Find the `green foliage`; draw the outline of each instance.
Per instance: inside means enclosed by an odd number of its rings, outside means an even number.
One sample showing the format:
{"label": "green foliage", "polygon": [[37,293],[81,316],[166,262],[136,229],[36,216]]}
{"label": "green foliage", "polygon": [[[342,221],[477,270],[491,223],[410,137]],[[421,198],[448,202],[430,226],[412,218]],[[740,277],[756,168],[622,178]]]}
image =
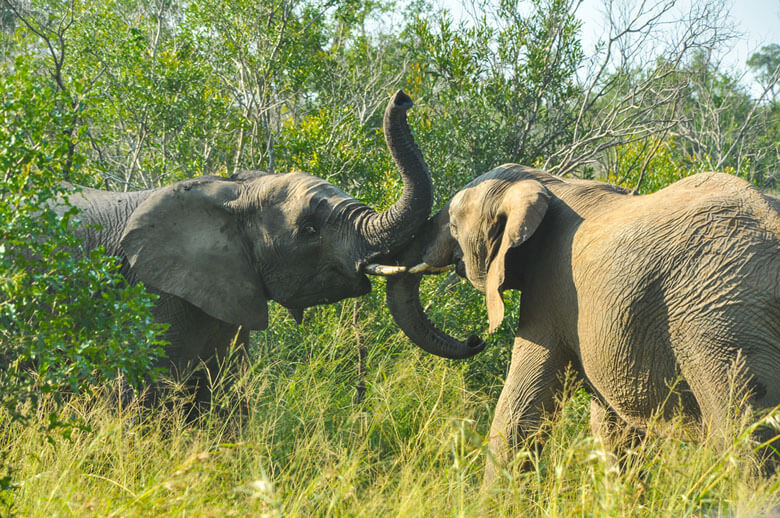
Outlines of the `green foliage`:
{"label": "green foliage", "polygon": [[[251,365],[231,392],[217,387],[217,408],[198,423],[187,423],[178,404],[151,415],[108,408],[109,404],[86,396],[73,399],[70,414],[60,408],[63,393],[82,391],[92,381],[121,374],[135,382],[146,376],[160,347],[149,314],[151,298],[123,281],[114,262],[95,251],[84,258],[67,254],[78,246],[66,230],[79,218],[72,210],[58,215],[51,208],[63,179],[117,190],[150,187],[204,174],[229,174],[240,168],[305,171],[327,179],[378,210],[390,206],[402,191],[398,175],[382,139],[382,112],[390,94],[401,86],[416,100],[408,120],[434,178],[437,207],[472,178],[506,161],[540,166],[566,148],[594,158],[575,175],[597,176],[645,193],[714,165],[764,186],[774,181],[780,130],[777,101],[757,103],[738,80],[720,70],[707,53],[673,62],[659,56],[654,67],[619,67],[587,93],[580,78],[587,65],[573,2],[550,0],[485,2],[481,17],[461,25],[423,0],[392,5],[372,0],[102,1],[0,0],[0,308],[0,327],[3,448],[25,482],[16,501],[21,514],[183,514],[191,511],[329,515],[518,514],[655,515],[741,512],[745,494],[774,503],[776,481],[758,489],[707,445],[699,451],[683,435],[650,443],[652,452],[627,473],[616,471],[614,458],[588,436],[587,403],[579,393],[565,408],[561,419],[551,423],[552,439],[526,472],[511,467],[494,495],[478,493],[488,423],[507,369],[521,293],[506,293],[508,316],[483,353],[465,362],[446,361],[420,352],[401,335],[385,308],[383,280],[360,303],[358,325],[353,324],[354,300],[308,310],[300,328],[278,306],[272,309],[269,330],[255,334]],[[484,334],[487,319],[482,296],[465,282],[427,277],[421,295],[432,320],[454,335]],[[73,430],[71,443],[55,439],[41,447],[47,428],[75,415],[96,426],[94,432]],[[356,332],[368,349],[365,403],[353,403],[357,376]],[[749,63],[768,81],[776,50],[767,46]],[[241,400],[251,412],[246,419],[225,419]],[[609,127],[610,117],[624,118],[633,131]],[[663,80],[646,88],[636,87],[654,73]],[[640,110],[658,96],[658,114]],[[614,133],[622,145],[600,148]],[[581,135],[589,124],[598,136]],[[673,86],[687,84],[679,99]]]}
{"label": "green foliage", "polygon": [[747,62],[748,66],[755,71],[763,82],[769,82],[777,75],[780,68],[780,45],[775,43],[761,47],[763,48],[751,55]]}
{"label": "green foliage", "polygon": [[79,243],[70,230],[78,216],[74,208],[68,208],[60,201],[65,191],[59,180],[65,167],[80,164],[78,157],[68,160],[69,135],[54,130],[62,121],[60,93],[51,89],[50,84],[18,59],[13,74],[6,71],[0,78],[0,403],[12,420],[26,422],[37,413],[41,398],[51,402],[45,424],[46,433],[63,428],[69,433],[71,423],[61,420],[61,410],[65,394],[74,394],[88,390],[92,384],[120,376],[135,385],[157,373],[152,365],[161,352],[160,325],[153,322],[151,311],[153,298],[139,285],[130,287],[119,273],[119,263],[96,249],[85,255],[78,251]]}
{"label": "green foliage", "polygon": [[686,159],[680,157],[675,148],[674,139],[669,138],[664,141],[652,140],[635,141],[612,150],[614,161],[606,173],[606,181],[634,190],[642,194],[651,193],[661,189],[683,178],[704,170],[704,164],[693,157]]}
{"label": "green foliage", "polygon": [[[710,157],[686,156],[678,150],[674,137],[663,140],[654,139],[634,141],[616,148],[610,151],[611,157],[610,166],[606,171],[606,181],[633,190],[640,194],[652,193],[688,176],[709,170]],[[742,169],[738,171],[731,166],[725,166],[721,171],[757,183],[756,179],[750,177],[751,163],[747,161],[742,164]]]}
{"label": "green foliage", "polygon": [[737,175],[764,189],[772,183],[777,169],[777,145],[780,123],[774,102],[768,102],[766,97],[756,100],[734,74],[721,70],[706,52],[698,52],[682,73],[690,78],[687,94],[682,103],[684,119],[676,133],[680,136],[675,141],[675,152],[677,160],[683,162],[692,160],[703,164],[703,169],[722,171]]}
{"label": "green foliage", "polygon": [[493,14],[474,21],[473,25],[455,24],[447,13],[437,18],[420,16],[406,29],[406,50],[413,58],[408,80],[412,97],[425,99],[427,104],[416,114],[425,121],[420,132],[426,154],[445,191],[451,194],[469,180],[497,165],[507,162],[533,164],[543,159],[570,138],[576,113],[574,102],[581,93],[575,88],[575,74],[584,57],[579,40],[580,23],[569,11],[568,3],[561,0],[536,0],[531,3],[531,14],[523,15],[518,1],[499,2]]}
{"label": "green foliage", "polygon": [[[384,139],[380,130],[362,126],[350,107],[328,106],[303,118],[297,123],[290,120],[284,125],[279,141],[279,157],[292,168],[313,174],[341,186],[353,196],[374,201],[386,196],[390,205],[400,192],[400,184],[397,173],[388,153],[384,150]],[[397,184],[398,193],[394,192]]]}
{"label": "green foliage", "polygon": [[79,119],[89,136],[89,145],[80,149],[101,172],[107,185],[116,188],[128,185],[150,187],[220,170],[235,150],[233,133],[242,127],[230,106],[232,101],[201,52],[196,32],[187,24],[186,11],[176,3],[166,2],[147,6],[133,2],[110,1],[76,3],[72,8],[80,22],[69,28],[70,58],[63,67],[71,76],[83,78],[82,100],[91,109]]}

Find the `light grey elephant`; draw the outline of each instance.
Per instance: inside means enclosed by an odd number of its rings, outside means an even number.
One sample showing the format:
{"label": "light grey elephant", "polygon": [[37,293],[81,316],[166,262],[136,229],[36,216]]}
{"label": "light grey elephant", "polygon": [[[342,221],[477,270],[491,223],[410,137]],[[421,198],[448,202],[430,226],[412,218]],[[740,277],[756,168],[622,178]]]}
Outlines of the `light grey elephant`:
{"label": "light grey elephant", "polygon": [[[141,281],[160,296],[154,309],[155,318],[170,325],[165,337],[170,343],[166,350],[170,368],[180,371],[203,359],[213,368],[215,357],[223,357],[241,326],[240,343],[247,343],[248,331],[265,329],[268,324],[267,300],[274,300],[287,308],[299,322],[304,308],[367,294],[371,288],[365,268],[374,257],[399,250],[426,219],[432,206],[432,185],[427,166],[415,144],[406,121],[406,112],[412,105],[411,99],[399,90],[385,111],[384,126],[387,144],[404,180],[404,190],[399,200],[385,212],[378,213],[323,180],[303,173],[273,174],[246,172],[227,178],[209,176],[183,181],[154,190],[120,193],[83,188],[68,197],[80,210],[76,230],[88,250],[103,245],[107,253],[123,260],[122,272],[131,282]],[[199,387],[199,400],[208,399],[204,386]]]}
{"label": "light grey elephant", "polygon": [[[536,432],[544,414],[554,410],[566,367],[572,365],[592,395],[592,429],[609,440],[628,426],[641,432],[659,408],[666,418],[679,407],[688,416],[716,428],[747,409],[736,405],[744,395],[753,411],[764,411],[780,405],[780,202],[731,174],[703,173],[688,177],[652,195],[636,196],[620,188],[600,182],[565,179],[519,165],[507,163],[477,178],[455,195],[451,201],[424,226],[416,240],[400,257],[402,263],[417,272],[451,264],[485,295],[491,333],[504,319],[503,291],[511,288],[523,291],[510,369],[491,424],[489,446],[499,465],[507,462],[522,441]],[[435,328],[425,316],[419,302],[419,275],[403,275],[388,280],[388,303],[397,323],[417,345],[432,353],[451,358],[469,357],[485,347],[475,336],[462,343]],[[489,461],[485,471],[487,482],[495,475],[496,465]],[[762,440],[773,438],[774,431],[764,430],[757,435]],[[666,402],[673,385],[677,394]]]}

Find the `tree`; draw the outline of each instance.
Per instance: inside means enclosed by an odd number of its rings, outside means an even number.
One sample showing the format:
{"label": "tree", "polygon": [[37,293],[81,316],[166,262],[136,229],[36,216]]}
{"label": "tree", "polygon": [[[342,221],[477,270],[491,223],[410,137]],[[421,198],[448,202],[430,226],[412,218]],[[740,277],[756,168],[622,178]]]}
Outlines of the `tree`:
{"label": "tree", "polygon": [[778,73],[780,73],[780,45],[774,43],[763,47],[757,52],[751,55],[746,64],[757,74],[760,82],[766,87],[768,85],[773,100],[776,100],[776,86]]}
{"label": "tree", "polygon": [[692,5],[684,17],[675,12],[676,2],[605,3],[606,24],[605,35],[591,55],[586,55],[580,44],[580,24],[577,18],[578,1],[534,0],[527,10],[518,1],[480,2],[471,20],[455,24],[446,12],[436,17],[419,14],[406,33],[412,84],[417,85],[416,97],[429,100],[431,107],[430,119],[438,122],[430,131],[434,144],[426,147],[446,151],[446,156],[433,158],[453,174],[452,189],[499,163],[511,161],[538,165],[556,174],[595,175],[606,176],[615,152],[634,142],[646,142],[645,156],[650,158],[688,116],[679,111],[688,93],[692,70],[688,65],[698,53],[713,52],[732,38],[721,2]]}

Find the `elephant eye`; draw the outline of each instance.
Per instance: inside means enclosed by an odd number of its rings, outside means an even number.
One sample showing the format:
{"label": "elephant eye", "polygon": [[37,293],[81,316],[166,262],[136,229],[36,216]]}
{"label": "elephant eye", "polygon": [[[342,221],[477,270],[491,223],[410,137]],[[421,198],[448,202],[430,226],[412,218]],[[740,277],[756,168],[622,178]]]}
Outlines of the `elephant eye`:
{"label": "elephant eye", "polygon": [[317,234],[317,229],[314,225],[309,224],[305,225],[301,228],[301,233],[305,235],[313,235]]}

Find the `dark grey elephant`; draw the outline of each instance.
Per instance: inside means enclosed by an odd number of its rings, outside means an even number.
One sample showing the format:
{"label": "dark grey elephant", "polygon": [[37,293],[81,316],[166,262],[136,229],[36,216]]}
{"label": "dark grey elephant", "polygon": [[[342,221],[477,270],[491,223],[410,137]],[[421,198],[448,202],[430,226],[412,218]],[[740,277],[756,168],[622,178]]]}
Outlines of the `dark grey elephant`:
{"label": "dark grey elephant", "polygon": [[[522,290],[518,325],[509,372],[491,424],[489,446],[499,464],[505,463],[523,440],[536,432],[544,414],[553,411],[567,365],[574,367],[592,396],[591,425],[595,433],[611,439],[618,430],[643,430],[659,409],[666,418],[678,408],[713,431],[743,412],[770,410],[780,402],[780,200],[764,195],[739,178],[721,173],[698,173],[651,195],[635,196],[618,187],[599,182],[565,179],[512,163],[494,169],[471,182],[422,228],[414,243],[401,256],[401,263],[410,266],[424,260],[413,272],[451,264],[485,295],[491,333],[504,320],[503,290]],[[429,352],[451,358],[467,358],[485,346],[475,336],[464,342],[449,337],[429,322],[419,305],[419,275],[402,275],[388,280],[387,299],[397,323],[415,343]],[[756,437],[769,440],[777,432],[764,429]],[[496,467],[489,460],[485,480],[493,478]],[[674,385],[676,394],[667,400]]]}
{"label": "dark grey elephant", "polygon": [[107,253],[123,259],[122,273],[133,282],[141,281],[160,296],[154,309],[157,320],[171,324],[166,334],[168,365],[179,371],[201,360],[210,361],[224,355],[241,326],[240,344],[246,342],[249,330],[265,329],[268,324],[267,300],[274,300],[289,309],[299,322],[304,308],[363,295],[372,289],[365,270],[372,258],[399,250],[426,219],[433,203],[430,174],[407,126],[406,113],[413,101],[400,90],[388,104],[384,121],[385,138],[405,183],[401,198],[385,212],[378,213],[323,180],[303,173],[273,174],[246,172],[227,178],[209,176],[179,182],[159,189],[121,193],[82,188],[68,198],[81,210],[77,217],[83,223],[75,228],[88,250],[103,245]]}

